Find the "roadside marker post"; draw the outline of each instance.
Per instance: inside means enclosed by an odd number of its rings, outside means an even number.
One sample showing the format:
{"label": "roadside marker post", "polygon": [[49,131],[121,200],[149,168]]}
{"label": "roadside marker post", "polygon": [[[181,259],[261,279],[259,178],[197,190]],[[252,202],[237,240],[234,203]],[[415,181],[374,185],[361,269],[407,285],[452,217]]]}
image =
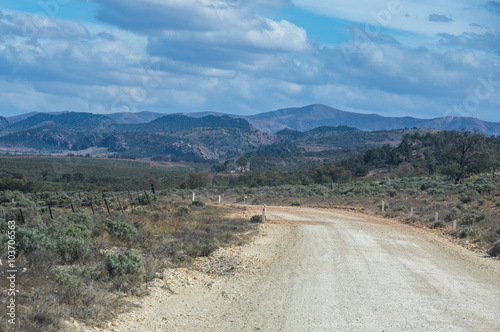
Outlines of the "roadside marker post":
{"label": "roadside marker post", "polygon": [[457,229],[457,220],[453,220],[453,231],[456,231]]}
{"label": "roadside marker post", "polygon": [[413,217],[413,207],[411,207],[410,212],[410,217]]}
{"label": "roadside marker post", "polygon": [[244,198],[244,207],[246,207],[246,203],[247,195],[245,195]]}
{"label": "roadside marker post", "polygon": [[192,202],[196,201],[195,200],[195,193],[193,190],[192,197]]}
{"label": "roadside marker post", "polygon": [[382,212],[386,211],[385,210],[385,203],[386,202],[382,201]]}
{"label": "roadside marker post", "polygon": [[266,221],[266,212],[267,208],[266,205],[264,205],[262,213],[262,223],[265,223]]}
{"label": "roadside marker post", "polygon": [[438,212],[435,212],[435,223],[438,223]]}
{"label": "roadside marker post", "polygon": [[221,203],[221,197],[219,194],[218,198],[219,206]]}

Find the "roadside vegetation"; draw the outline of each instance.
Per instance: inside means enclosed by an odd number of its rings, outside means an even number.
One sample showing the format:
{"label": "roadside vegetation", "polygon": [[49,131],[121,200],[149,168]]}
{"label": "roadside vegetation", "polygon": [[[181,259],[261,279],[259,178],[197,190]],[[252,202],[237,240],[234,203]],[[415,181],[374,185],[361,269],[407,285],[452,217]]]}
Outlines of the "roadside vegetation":
{"label": "roadside vegetation", "polygon": [[[127,296],[142,296],[148,294],[148,282],[160,277],[165,268],[190,266],[198,256],[207,256],[221,246],[242,245],[257,228],[235,208],[207,206],[203,203],[188,204],[179,200],[174,201],[165,196],[148,192],[136,196],[134,192],[129,200],[123,194],[119,205],[116,197],[105,193],[104,198],[91,200],[94,213],[86,202],[78,201],[78,197],[65,193],[42,193],[29,197],[19,192],[1,191],[0,203],[6,210],[8,220],[16,220],[17,277],[16,282],[19,292],[16,298],[18,323],[17,328],[21,331],[53,331],[65,329],[64,321],[76,320],[94,326],[100,326],[128,308]],[[4,263],[7,256],[7,223],[1,222],[0,227],[0,253]],[[0,288],[4,290],[8,288],[5,269],[1,270]],[[49,214],[46,204],[71,204],[73,208],[52,207]],[[8,209],[14,206],[22,207],[24,224],[21,220],[18,209]],[[1,330],[9,331],[10,325],[2,320]],[[0,300],[5,301],[8,292],[1,291]],[[6,318],[6,306],[1,306],[0,314]],[[109,214],[103,201],[105,197],[110,210]]]}

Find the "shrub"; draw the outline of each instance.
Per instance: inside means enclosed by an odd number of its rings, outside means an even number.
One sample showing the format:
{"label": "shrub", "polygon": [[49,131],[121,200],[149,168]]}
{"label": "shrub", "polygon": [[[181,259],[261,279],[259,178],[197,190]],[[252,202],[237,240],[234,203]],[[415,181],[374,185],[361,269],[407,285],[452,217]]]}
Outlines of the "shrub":
{"label": "shrub", "polygon": [[478,235],[478,231],[477,227],[473,226],[471,226],[464,229],[459,233],[459,237],[461,238],[474,237]]}
{"label": "shrub", "polygon": [[192,205],[202,207],[206,206],[205,205],[205,203],[201,201],[197,200],[196,200],[192,202]]}
{"label": "shrub", "polygon": [[36,228],[19,228],[16,235],[16,245],[19,253],[24,254],[29,254],[36,250],[44,248],[49,244],[49,240],[46,236],[43,230]]}
{"label": "shrub", "polygon": [[302,204],[302,202],[300,201],[294,201],[296,202],[292,202],[291,205],[292,206],[301,206]]}
{"label": "shrub", "polygon": [[87,229],[91,229],[93,225],[93,220],[90,215],[84,212],[75,212],[77,213],[72,213],[67,216],[66,218],[67,222],[86,226]]}
{"label": "shrub", "polygon": [[71,236],[64,236],[57,241],[57,250],[64,262],[69,263],[73,263],[82,258],[88,253],[90,246],[89,241],[84,239]]}
{"label": "shrub", "polygon": [[199,240],[196,244],[188,246],[186,252],[189,256],[194,257],[204,257],[208,256],[214,251],[219,248],[219,241],[216,237],[212,239]]}
{"label": "shrub", "polygon": [[263,219],[262,221],[262,215],[255,215],[251,217],[250,222],[255,223],[262,223]]}
{"label": "shrub", "polygon": [[119,239],[121,241],[127,242],[131,241],[135,238],[136,234],[136,229],[131,225],[119,221],[115,221],[108,219],[106,222],[106,228],[112,237]]}
{"label": "shrub", "polygon": [[144,274],[144,266],[143,261],[136,250],[127,250],[122,252],[116,253],[112,253],[107,255],[105,263],[105,268],[111,277],[114,277],[129,274],[133,274],[140,275]]}
{"label": "shrub", "polygon": [[177,215],[186,215],[190,213],[192,211],[188,208],[190,207],[184,206],[180,206],[177,211]]}
{"label": "shrub", "polygon": [[493,257],[499,256],[500,254],[500,240],[499,240],[495,242],[488,252],[489,255]]}
{"label": "shrub", "polygon": [[462,217],[462,222],[467,225],[471,225],[475,222],[478,222],[484,219],[485,217],[486,216],[482,214],[478,214],[476,210],[474,210],[470,213],[464,214]]}

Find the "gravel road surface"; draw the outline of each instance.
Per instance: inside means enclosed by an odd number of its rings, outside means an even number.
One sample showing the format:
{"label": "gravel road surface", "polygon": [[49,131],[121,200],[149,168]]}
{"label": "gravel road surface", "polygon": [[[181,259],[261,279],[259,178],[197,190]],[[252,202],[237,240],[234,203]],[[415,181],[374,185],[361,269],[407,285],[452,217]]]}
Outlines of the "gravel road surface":
{"label": "gravel road surface", "polygon": [[167,271],[164,279],[153,285],[152,295],[138,302],[139,308],[133,312],[122,316],[108,327],[109,331],[386,331],[500,331],[500,261],[480,256],[426,231],[379,218],[325,209],[270,207],[268,213],[269,223],[263,226],[257,239],[243,248],[225,249],[209,259],[199,260],[199,272],[182,269]]}

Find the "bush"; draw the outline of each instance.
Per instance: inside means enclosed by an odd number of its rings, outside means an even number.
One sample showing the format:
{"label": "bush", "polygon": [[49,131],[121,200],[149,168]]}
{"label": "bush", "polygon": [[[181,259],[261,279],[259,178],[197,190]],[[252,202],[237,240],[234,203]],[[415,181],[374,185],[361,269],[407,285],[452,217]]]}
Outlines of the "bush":
{"label": "bush", "polygon": [[136,250],[127,250],[122,252],[116,253],[112,253],[107,255],[105,263],[105,268],[111,277],[114,277],[129,274],[143,275],[145,271],[144,268],[144,264],[142,259]]}
{"label": "bush", "polygon": [[37,228],[19,228],[16,235],[16,244],[19,254],[29,254],[36,250],[44,248],[48,245],[49,241],[44,232]]}
{"label": "bush", "polygon": [[251,217],[250,222],[255,223],[262,223],[263,219],[262,221],[262,215],[255,215]]}
{"label": "bush", "polygon": [[192,205],[202,207],[206,206],[205,205],[205,203],[201,201],[197,200],[196,200],[192,202]]}
{"label": "bush", "polygon": [[131,225],[127,224],[123,222],[110,220],[108,219],[106,222],[106,228],[112,237],[119,239],[120,241],[129,242],[133,240],[135,238],[136,234],[136,229]]}
{"label": "bush", "polygon": [[471,226],[464,229],[459,233],[459,237],[461,238],[474,237],[478,235],[478,231],[477,227],[473,226]]}
{"label": "bush", "polygon": [[82,258],[88,253],[90,246],[89,241],[84,239],[71,236],[64,236],[57,241],[57,250],[61,257],[65,263],[73,263]]}
{"label": "bush", "polygon": [[72,213],[67,216],[66,218],[67,222],[86,226],[87,229],[91,229],[93,225],[93,221],[92,217],[88,214],[84,212],[75,212],[77,213]]}
{"label": "bush", "polygon": [[500,240],[499,240],[494,243],[492,248],[488,251],[488,254],[493,257],[496,257],[500,255]]}
{"label": "bush", "polygon": [[478,214],[476,210],[474,210],[470,213],[464,214],[461,219],[462,219],[462,222],[467,225],[471,225],[475,222],[478,222],[484,219],[485,217],[486,216],[482,214]]}
{"label": "bush", "polygon": [[219,241],[216,237],[212,239],[207,239],[198,241],[196,244],[188,246],[186,252],[189,256],[194,257],[205,257],[209,256],[212,252],[219,248]]}

